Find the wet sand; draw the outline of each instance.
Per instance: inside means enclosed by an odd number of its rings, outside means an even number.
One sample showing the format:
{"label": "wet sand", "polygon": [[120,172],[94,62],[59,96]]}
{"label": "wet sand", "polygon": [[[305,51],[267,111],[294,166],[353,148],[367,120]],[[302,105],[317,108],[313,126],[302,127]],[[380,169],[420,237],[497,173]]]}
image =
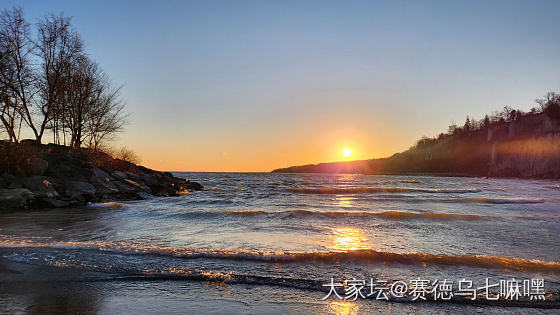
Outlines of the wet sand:
{"label": "wet sand", "polygon": [[354,301],[321,300],[323,293],[273,287],[254,286],[245,284],[231,285],[216,283],[181,281],[124,280],[107,273],[90,271],[86,272],[71,268],[43,266],[14,262],[0,257],[0,313],[17,314],[23,313],[44,314],[113,314],[118,313],[153,314],[162,313],[175,314],[186,313],[213,314],[307,314],[311,313],[344,314],[378,313],[411,314],[477,313],[496,314],[506,312],[510,314],[554,314],[557,310],[491,307],[481,308],[475,305],[463,305],[439,303],[398,303],[378,301]]}

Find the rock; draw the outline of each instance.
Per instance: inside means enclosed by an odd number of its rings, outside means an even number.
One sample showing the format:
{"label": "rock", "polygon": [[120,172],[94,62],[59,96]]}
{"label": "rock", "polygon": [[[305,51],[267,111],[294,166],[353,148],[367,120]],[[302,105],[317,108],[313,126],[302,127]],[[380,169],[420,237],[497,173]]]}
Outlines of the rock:
{"label": "rock", "polygon": [[96,196],[100,198],[105,199],[109,196],[115,196],[119,194],[119,190],[115,184],[111,181],[107,181],[99,179],[95,179],[90,182],[95,188],[95,192]]}
{"label": "rock", "polygon": [[131,172],[127,171],[124,172],[124,173],[126,176],[126,178],[130,179],[137,182],[141,180],[140,176]]}
{"label": "rock", "polygon": [[144,199],[138,195],[138,193],[143,191],[137,186],[136,186],[124,181],[115,181],[114,183],[118,189],[120,194],[121,199],[128,199],[137,200]]}
{"label": "rock", "polygon": [[117,180],[122,180],[127,178],[126,174],[124,172],[118,171],[116,171],[112,173],[111,176]]}
{"label": "rock", "polygon": [[56,179],[44,176],[31,176],[23,179],[23,186],[31,191],[34,195],[33,204],[39,207],[65,207],[69,205],[66,201],[59,200],[60,195],[56,189],[54,183]]}
{"label": "rock", "polygon": [[118,189],[121,194],[125,194],[132,193],[136,192],[138,188],[135,186],[123,181],[117,181],[113,182]]}
{"label": "rock", "polygon": [[27,173],[30,175],[44,175],[47,169],[49,164],[46,160],[39,158],[34,158],[28,161]]}
{"label": "rock", "polygon": [[152,192],[152,191],[149,187],[145,185],[134,181],[130,179],[124,179],[123,181],[128,183],[147,193],[151,194]]}
{"label": "rock", "polygon": [[54,179],[44,176],[34,176],[28,177],[23,179],[23,186],[28,189],[33,193],[36,198],[55,198],[59,197],[59,193],[55,189],[53,183]]}
{"label": "rock", "polygon": [[13,189],[22,188],[23,183],[21,179],[12,175],[8,173],[5,173],[1,176],[0,177],[5,184],[5,188],[9,189]]}
{"label": "rock", "polygon": [[91,169],[92,173],[91,179],[98,179],[108,182],[114,179],[106,172],[99,168],[95,167]]}
{"label": "rock", "polygon": [[153,195],[151,194],[149,194],[145,192],[138,192],[137,195],[143,199],[152,199],[153,197]]}
{"label": "rock", "polygon": [[99,168],[95,167],[91,169],[92,175],[90,179],[90,183],[94,186],[95,190],[95,194],[98,198],[103,199],[108,199],[112,196],[115,196],[119,194],[119,190],[113,182],[114,178],[106,172]]}
{"label": "rock", "polygon": [[23,188],[17,189],[0,189],[0,210],[14,210],[23,209],[27,208],[33,199],[34,195],[30,190]]}
{"label": "rock", "polygon": [[141,180],[148,186],[154,185],[158,183],[158,181],[157,179],[154,175],[150,175],[146,174],[142,176],[141,175]]}
{"label": "rock", "polygon": [[158,183],[149,187],[152,189],[153,195],[162,197],[173,196],[177,195],[177,191],[171,188]]}
{"label": "rock", "polygon": [[196,182],[192,182],[187,180],[185,184],[188,190],[202,190],[205,188],[201,184]]}
{"label": "rock", "polygon": [[96,190],[94,186],[89,183],[81,181],[66,181],[65,184],[65,195],[69,197],[73,200],[78,200],[83,202],[92,201],[96,198]]}

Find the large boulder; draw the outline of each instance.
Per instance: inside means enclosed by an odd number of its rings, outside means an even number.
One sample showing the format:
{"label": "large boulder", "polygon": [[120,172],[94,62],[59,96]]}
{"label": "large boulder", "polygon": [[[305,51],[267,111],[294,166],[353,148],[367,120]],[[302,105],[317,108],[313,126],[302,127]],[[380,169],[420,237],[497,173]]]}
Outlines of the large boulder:
{"label": "large boulder", "polygon": [[127,171],[125,171],[124,174],[125,174],[127,179],[130,179],[137,182],[141,180],[141,177],[138,175],[134,173]]}
{"label": "large boulder", "polygon": [[0,189],[0,210],[16,210],[23,209],[27,208],[33,199],[33,194],[30,190],[23,188],[17,189]]}
{"label": "large boulder", "polygon": [[190,191],[191,190],[202,190],[205,188],[200,183],[196,182],[192,182],[188,180],[187,180],[185,184],[186,188]]}
{"label": "large boulder", "polygon": [[108,181],[110,182],[100,181],[93,181],[91,184],[95,187],[96,195],[99,199],[107,200],[117,196],[121,193],[120,192],[117,186],[114,182]]}
{"label": "large boulder", "polygon": [[4,183],[4,188],[11,189],[22,188],[23,184],[23,183],[22,179],[12,175],[8,173],[5,173],[0,176],[1,179]]}
{"label": "large boulder", "polygon": [[59,194],[55,188],[54,183],[55,179],[49,177],[43,176],[34,176],[28,177],[23,179],[23,186],[28,189],[33,193],[36,198],[55,198],[59,197]]}
{"label": "large boulder", "polygon": [[114,183],[114,178],[106,172],[99,168],[95,167],[91,169],[92,173],[90,180],[90,184],[94,185],[96,196],[100,199],[105,200],[119,195],[119,190]]}
{"label": "large boulder", "polygon": [[31,176],[23,179],[23,186],[31,191],[34,195],[33,204],[39,207],[65,207],[69,205],[68,201],[64,201],[59,199],[60,195],[55,188],[55,182],[56,186],[60,187],[60,184],[54,179],[49,177],[43,176]]}
{"label": "large boulder", "polygon": [[92,173],[90,180],[98,179],[107,182],[113,180],[113,179],[108,173],[101,169],[96,167],[95,167],[91,169]]}
{"label": "large boulder", "polygon": [[153,195],[162,197],[175,196],[177,195],[177,191],[174,189],[170,187],[158,183],[156,184],[150,186],[150,187],[152,191]]}
{"label": "large boulder", "polygon": [[154,185],[158,183],[158,180],[156,176],[155,175],[147,174],[142,174],[140,178],[145,184],[149,186]]}
{"label": "large boulder", "polygon": [[142,183],[140,183],[130,179],[124,179],[123,181],[138,188],[140,190],[150,194],[152,193],[152,190],[147,186]]}
{"label": "large boulder", "polygon": [[120,196],[123,199],[143,199],[142,197],[138,195],[139,192],[143,192],[141,188],[130,183],[125,181],[114,181],[115,186],[119,189]]}
{"label": "large boulder", "polygon": [[83,202],[91,201],[95,200],[96,195],[96,191],[95,187],[91,184],[86,182],[80,181],[71,181],[65,181],[65,195],[72,200],[77,200]]}
{"label": "large boulder", "polygon": [[127,178],[126,174],[124,172],[118,171],[116,171],[112,173],[111,176],[117,180],[122,180]]}

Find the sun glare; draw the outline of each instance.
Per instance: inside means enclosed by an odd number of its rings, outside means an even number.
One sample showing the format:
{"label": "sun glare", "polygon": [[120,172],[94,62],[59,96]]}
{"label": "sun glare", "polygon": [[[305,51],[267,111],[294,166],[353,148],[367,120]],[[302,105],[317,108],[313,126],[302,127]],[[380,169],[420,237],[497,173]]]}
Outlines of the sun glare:
{"label": "sun glare", "polygon": [[368,240],[362,231],[358,229],[350,228],[337,228],[332,230],[333,234],[331,237],[333,242],[329,247],[335,250],[342,251],[365,249],[369,248],[368,244]]}
{"label": "sun glare", "polygon": [[352,153],[352,151],[348,148],[346,148],[342,150],[342,155],[345,157],[350,157]]}

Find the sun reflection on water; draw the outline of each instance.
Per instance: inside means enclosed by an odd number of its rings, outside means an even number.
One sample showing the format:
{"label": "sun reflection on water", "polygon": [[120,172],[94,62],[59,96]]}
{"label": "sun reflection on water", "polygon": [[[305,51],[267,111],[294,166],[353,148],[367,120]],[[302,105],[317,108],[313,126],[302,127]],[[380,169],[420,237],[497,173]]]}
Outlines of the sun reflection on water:
{"label": "sun reflection on water", "polygon": [[368,249],[369,247],[367,244],[368,240],[362,231],[358,229],[352,228],[336,228],[332,230],[333,234],[332,237],[333,241],[330,247],[331,249],[345,251],[349,250]]}
{"label": "sun reflection on water", "polygon": [[354,202],[355,198],[351,196],[337,196],[336,198],[337,206],[344,208],[351,208],[354,206]]}
{"label": "sun reflection on water", "polygon": [[329,313],[335,314],[338,315],[343,315],[358,314],[358,310],[359,310],[358,306],[355,302],[345,301],[332,301],[328,306]]}

